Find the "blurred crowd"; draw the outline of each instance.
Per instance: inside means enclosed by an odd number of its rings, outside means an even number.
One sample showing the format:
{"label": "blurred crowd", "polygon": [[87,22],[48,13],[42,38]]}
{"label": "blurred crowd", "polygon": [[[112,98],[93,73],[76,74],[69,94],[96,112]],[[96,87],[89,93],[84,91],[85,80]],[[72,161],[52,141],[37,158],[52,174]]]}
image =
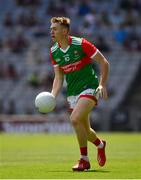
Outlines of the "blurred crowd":
{"label": "blurred crowd", "polygon": [[[0,91],[0,113],[6,113],[10,114],[19,113],[28,113],[32,114],[36,112],[32,106],[25,103],[25,109],[20,111],[17,110],[17,99],[15,95],[8,96],[11,91],[17,91],[17,96],[21,97],[26,92],[31,91],[27,97],[28,101],[28,96],[33,95],[42,90],[50,90],[53,79],[53,73],[49,55],[49,49],[52,44],[50,37],[50,18],[53,16],[66,16],[70,17],[72,26],[71,27],[71,34],[77,36],[82,36],[86,38],[96,45],[103,53],[110,53],[117,50],[117,47],[124,51],[129,52],[133,51],[137,52],[141,51],[141,0],[64,0],[0,0],[0,6],[4,8],[1,12],[0,25],[0,82],[2,87],[6,81],[11,83],[7,90],[5,90],[3,86]],[[66,102],[62,100],[62,106],[58,106],[63,110],[67,106]],[[23,87],[23,92],[18,95],[18,90],[19,86]],[[5,98],[4,96],[6,91],[7,91],[7,102],[5,102]],[[65,89],[64,87],[63,93],[65,93]],[[22,99],[26,101],[25,98]],[[24,84],[24,87],[21,86]]]}

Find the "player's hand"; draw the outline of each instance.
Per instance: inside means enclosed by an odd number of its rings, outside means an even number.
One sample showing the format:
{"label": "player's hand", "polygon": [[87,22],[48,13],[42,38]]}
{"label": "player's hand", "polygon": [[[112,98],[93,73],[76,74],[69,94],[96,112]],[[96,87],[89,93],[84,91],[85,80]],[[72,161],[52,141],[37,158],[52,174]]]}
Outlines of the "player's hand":
{"label": "player's hand", "polygon": [[99,100],[99,98],[103,98],[105,100],[109,99],[108,98],[107,90],[105,86],[99,85],[97,89],[96,90],[96,96]]}

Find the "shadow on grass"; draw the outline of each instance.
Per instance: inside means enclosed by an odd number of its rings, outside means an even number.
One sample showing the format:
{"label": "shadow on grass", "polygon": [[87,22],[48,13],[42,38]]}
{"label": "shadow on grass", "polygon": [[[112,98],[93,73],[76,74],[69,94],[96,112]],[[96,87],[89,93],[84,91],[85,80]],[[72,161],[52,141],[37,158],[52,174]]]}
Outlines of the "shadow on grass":
{"label": "shadow on grass", "polygon": [[100,169],[96,170],[89,170],[84,172],[88,172],[101,173],[109,173],[111,171],[107,170],[103,170]]}
{"label": "shadow on grass", "polygon": [[97,169],[99,170],[93,170],[79,171],[65,170],[53,170],[55,171],[52,170],[47,172],[54,172],[61,173],[67,172],[71,173],[69,172],[76,173],[92,173],[90,172],[95,173],[107,173],[111,172],[107,170],[103,170]]}

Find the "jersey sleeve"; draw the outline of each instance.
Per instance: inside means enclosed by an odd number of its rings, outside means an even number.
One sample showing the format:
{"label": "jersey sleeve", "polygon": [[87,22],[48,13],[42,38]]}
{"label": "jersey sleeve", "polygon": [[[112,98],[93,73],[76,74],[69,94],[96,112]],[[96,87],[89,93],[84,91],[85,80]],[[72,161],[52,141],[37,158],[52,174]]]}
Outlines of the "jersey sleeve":
{"label": "jersey sleeve", "polygon": [[50,55],[51,61],[53,66],[57,65],[56,61],[53,59],[51,49],[50,51]]}
{"label": "jersey sleeve", "polygon": [[95,56],[97,52],[97,48],[91,43],[84,38],[82,40],[82,48],[86,55],[91,58]]}

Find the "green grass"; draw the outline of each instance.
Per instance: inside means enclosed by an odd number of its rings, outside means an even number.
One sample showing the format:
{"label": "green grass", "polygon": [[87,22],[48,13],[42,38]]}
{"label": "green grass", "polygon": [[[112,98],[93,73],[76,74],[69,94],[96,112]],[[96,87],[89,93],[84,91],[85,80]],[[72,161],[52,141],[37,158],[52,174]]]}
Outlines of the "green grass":
{"label": "green grass", "polygon": [[106,150],[107,154],[107,161],[106,165],[102,168],[98,166],[96,159],[96,149],[93,145],[89,143],[89,155],[91,163],[91,170],[84,172],[72,172],[71,168],[78,159],[79,157],[79,151],[76,139],[74,134],[13,134],[0,134],[0,178],[3,179],[11,178],[12,179],[39,179],[92,179],[119,179],[134,178],[138,179],[141,178],[141,134],[133,133],[102,133],[104,134],[98,133],[99,136],[107,140],[107,146]]}

